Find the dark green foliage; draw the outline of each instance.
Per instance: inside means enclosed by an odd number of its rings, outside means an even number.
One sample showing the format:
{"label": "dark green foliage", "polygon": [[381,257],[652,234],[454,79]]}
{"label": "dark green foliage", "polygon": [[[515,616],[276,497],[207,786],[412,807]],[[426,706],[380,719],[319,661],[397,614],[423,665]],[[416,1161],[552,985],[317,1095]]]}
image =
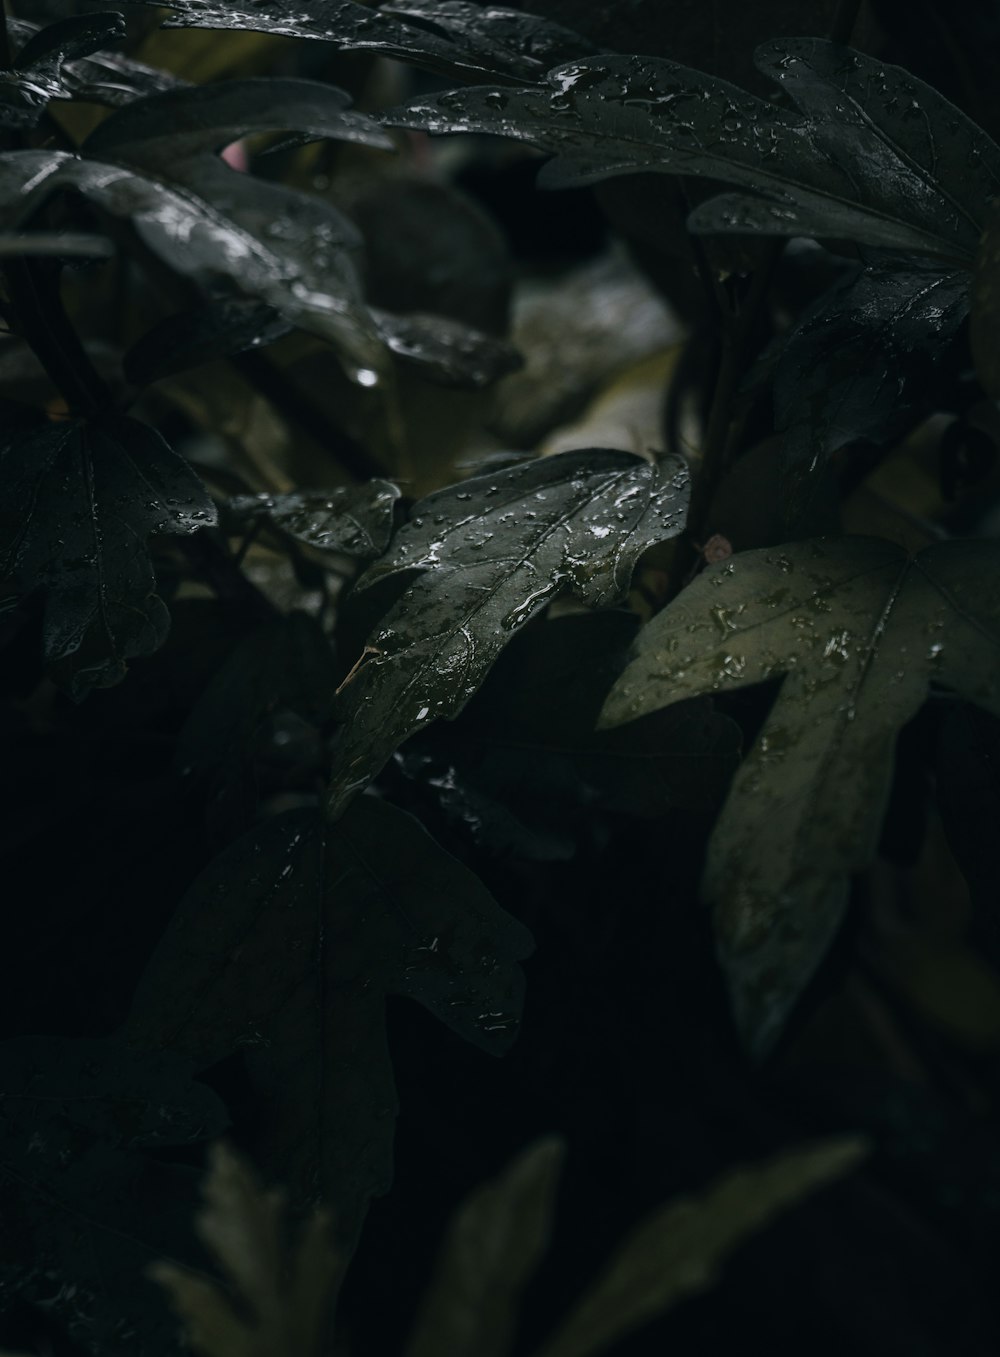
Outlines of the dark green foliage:
{"label": "dark green foliage", "polygon": [[[330,1352],[446,1357],[724,1352],[751,1342],[776,1357],[996,1357],[1000,1325],[991,1261],[1000,1250],[1000,932],[997,925],[998,723],[1000,719],[1000,116],[996,5],[823,4],[538,0],[511,9],[463,0],[178,0],[116,12],[22,0],[0,66],[0,740],[3,750],[0,1102],[0,1349],[56,1357],[173,1357],[182,1343],[149,1264],[183,1304],[208,1294],[237,1342],[279,1345],[281,1301],[248,1288],[240,1247],[258,1248],[264,1287],[312,1297],[311,1335],[343,1280]],[[260,1176],[213,1150],[238,1225],[224,1249],[194,1217],[206,1147],[226,1130]],[[765,1230],[774,1209],[858,1162],[858,1132],[874,1147],[863,1168]],[[667,1308],[712,1281],[720,1293]]]}

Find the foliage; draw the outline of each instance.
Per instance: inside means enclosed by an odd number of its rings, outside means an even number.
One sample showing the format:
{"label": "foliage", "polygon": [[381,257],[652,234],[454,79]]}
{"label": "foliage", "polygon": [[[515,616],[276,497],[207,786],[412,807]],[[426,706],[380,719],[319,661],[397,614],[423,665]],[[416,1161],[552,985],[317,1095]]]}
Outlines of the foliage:
{"label": "foliage", "polygon": [[[1000,10],[874,0],[703,6],[537,0],[507,8],[462,0],[175,0],[104,11],[89,3],[17,0],[0,33],[0,636],[7,802],[0,832],[8,906],[0,965],[0,1346],[23,1352],[168,1357],[177,1347],[164,1286],[202,1351],[453,1354],[724,1351],[753,1336],[772,1353],[996,1352],[1000,1320],[986,1265],[1000,1243],[1000,931],[997,924],[1000,332]],[[770,1226],[773,1214],[855,1165],[858,1133],[876,1148],[861,1170]],[[205,1154],[211,1165],[197,1239],[189,1227]],[[227,1127],[240,1153],[210,1147]]]}

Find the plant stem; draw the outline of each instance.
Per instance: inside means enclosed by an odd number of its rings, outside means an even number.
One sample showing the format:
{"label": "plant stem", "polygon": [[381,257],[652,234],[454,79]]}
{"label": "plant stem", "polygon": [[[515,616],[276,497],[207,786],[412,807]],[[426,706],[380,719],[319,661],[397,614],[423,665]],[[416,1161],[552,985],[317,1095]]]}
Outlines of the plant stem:
{"label": "plant stem", "polygon": [[58,271],[54,275],[47,261],[13,257],[4,263],[3,269],[13,313],[14,329],[32,349],[72,413],[94,414],[109,403],[109,389],[93,364],[63,307],[59,291]]}

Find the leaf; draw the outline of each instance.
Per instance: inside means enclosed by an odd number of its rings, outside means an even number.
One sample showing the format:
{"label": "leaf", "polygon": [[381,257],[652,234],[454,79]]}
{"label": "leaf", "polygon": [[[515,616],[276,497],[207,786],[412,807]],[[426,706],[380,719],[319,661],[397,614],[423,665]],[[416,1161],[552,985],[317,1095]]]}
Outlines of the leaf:
{"label": "leaf", "polygon": [[821,539],[737,555],[707,570],[641,632],[633,660],[608,697],[601,724],[615,726],[697,692],[729,690],[783,675],[785,680],[755,745],[738,772],[710,841],[702,892],[713,910],[717,946],[726,971],[736,1020],[746,1044],[758,1055],[768,1051],[842,921],[847,901],[847,873],[865,868],[874,856],[891,775],[896,732],[919,710],[931,683],[946,685],[973,703],[1000,714],[1000,554],[993,542],[949,542],[931,545],[912,557],[885,540],[846,537]]}
{"label": "leaf", "polygon": [[869,265],[837,283],[808,309],[786,340],[774,378],[775,427],[783,435],[782,460],[800,495],[814,473],[840,448],[863,438],[881,445],[906,432],[919,418],[933,410],[938,375],[968,312],[968,276],[963,272],[943,273],[918,261],[899,259]]}
{"label": "leaf", "polygon": [[189,534],[215,522],[215,508],[194,472],[151,428],[123,416],[53,422],[6,402],[0,439],[0,480],[3,486],[3,506],[0,510],[0,578],[11,580],[23,596],[39,591],[45,596],[44,653],[53,678],[79,700],[92,688],[109,686],[123,678],[129,658],[150,653],[161,645],[169,628],[169,613],[157,594],[146,538],[153,533]]}
{"label": "leaf", "polygon": [[938,736],[934,769],[936,792],[949,846],[968,885],[973,902],[981,909],[994,961],[1000,956],[1000,920],[997,909],[1000,881],[1000,872],[997,868],[997,828],[1000,823],[1000,721],[967,704],[954,704],[942,723]]}
{"label": "leaf", "polygon": [[[480,132],[526,140],[559,157],[544,168],[540,182],[550,187],[570,187],[643,170],[718,178],[769,196],[751,200],[752,228],[787,235],[844,236],[864,244],[939,255],[964,263],[973,257],[990,199],[1000,185],[1000,148],[939,94],[899,69],[819,39],[783,39],[763,45],[755,56],[760,69],[782,83],[799,107],[799,113],[750,95],[730,83],[672,62],[647,57],[599,56],[558,67],[547,75],[548,89],[470,89],[435,94],[381,115],[383,123],[441,132]],[[715,198],[694,211],[688,223],[694,230],[751,230],[737,212],[730,194],[717,211]]]}
{"label": "leaf", "polygon": [[373,308],[372,315],[381,338],[395,355],[426,380],[444,386],[480,391],[523,366],[522,358],[513,345],[448,317],[425,314],[397,315]]}
{"label": "leaf", "polygon": [[395,508],[400,492],[397,486],[385,480],[374,479],[361,486],[345,486],[323,491],[299,491],[276,495],[238,496],[228,502],[229,511],[253,523],[263,523],[319,551],[328,551],[363,559],[379,556],[388,546],[392,530]]}
{"label": "leaf", "polygon": [[720,1267],[731,1253],[786,1209],[854,1170],[866,1154],[864,1143],[855,1139],[841,1138],[787,1151],[761,1164],[739,1169],[722,1178],[702,1197],[670,1202],[623,1240],[601,1275],[536,1357],[586,1357],[613,1350],[613,1345],[634,1330],[668,1310],[685,1297],[706,1290],[715,1280]]}
{"label": "leaf", "polygon": [[440,849],[411,816],[365,796],[336,825],[325,829],[317,813],[291,811],[265,822],[217,859],[191,887],[141,980],[126,1032],[136,1049],[171,1049],[202,1069],[239,1050],[261,1101],[257,1150],[260,1161],[289,1180],[296,1203],[320,1199],[336,1204],[338,1239],[348,1253],[354,1247],[370,1197],[384,1193],[390,1184],[396,1099],[385,1029],[385,998],[399,994],[421,1002],[459,1035],[493,1054],[503,1053],[514,1037],[523,999],[523,976],[516,962],[531,951],[531,936],[498,906],[476,877]]}
{"label": "leaf", "polygon": [[258,301],[236,298],[216,299],[202,306],[173,314],[161,320],[136,341],[123,358],[123,370],[128,381],[140,387],[202,364],[268,345],[291,332],[293,326],[274,308]]}
{"label": "leaf", "polygon": [[[73,189],[110,214],[129,219],[149,246],[173,268],[216,291],[222,278],[241,292],[276,307],[287,321],[332,341],[351,377],[370,387],[386,369],[386,352],[363,302],[354,258],[360,247],[358,232],[325,201],[233,170],[211,152],[246,132],[285,128],[387,146],[384,133],[360,115],[346,112],[344,92],[318,82],[273,79],[262,82],[231,80],[215,85],[166,91],[119,110],[99,126],[85,144],[82,158],[55,151],[20,151],[0,156],[0,186],[3,190],[0,227],[20,226],[54,191]],[[172,132],[164,136],[161,115]]]}
{"label": "leaf", "polygon": [[180,1165],[157,1162],[144,1151],[194,1144],[222,1132],[227,1123],[225,1109],[212,1090],[191,1080],[188,1071],[172,1057],[134,1054],[115,1040],[21,1037],[0,1045],[0,1309],[17,1300],[42,1305],[93,1353],[151,1357],[170,1350],[171,1333],[151,1288],[142,1286],[143,1266],[161,1254],[189,1257],[185,1243],[194,1177]]}
{"label": "leaf", "polygon": [[223,1144],[216,1144],[210,1152],[210,1169],[202,1189],[206,1203],[196,1219],[197,1234],[221,1267],[236,1296],[214,1283],[165,1261],[152,1265],[148,1274],[163,1286],[183,1320],[191,1346],[210,1357],[321,1357],[333,1299],[343,1270],[343,1260],[330,1243],[328,1216],[318,1211],[297,1232],[294,1247],[286,1239],[282,1193],[264,1190],[247,1162]]}
{"label": "leaf", "polygon": [[435,718],[454,716],[478,687],[512,635],[556,597],[571,591],[592,607],[609,606],[625,596],[636,561],[647,546],[680,533],[688,504],[688,473],[680,458],[666,458],[658,467],[625,453],[591,449],[542,459],[450,486],[418,502],[386,553],[358,580],[356,591],[403,571],[421,571],[369,638],[363,661],[341,687],[344,695],[338,712],[346,724],[336,750],[329,805],[335,816],[380,769],[402,741]]}
{"label": "leaf", "polygon": [[437,1258],[433,1277],[422,1299],[404,1357],[506,1357],[511,1350],[523,1292],[532,1279],[550,1243],[558,1179],[565,1153],[565,1143],[557,1137],[548,1137],[535,1143],[516,1158],[495,1181],[480,1186],[464,1201],[452,1219]]}
{"label": "leaf", "polygon": [[21,256],[55,256],[61,258],[109,258],[114,252],[112,243],[104,237],[78,232],[69,233],[37,231],[21,233],[0,233],[0,257]]}
{"label": "leaf", "polygon": [[76,57],[87,56],[107,43],[120,40],[126,36],[124,17],[113,12],[68,17],[34,31],[16,56],[14,69],[0,72],[0,127],[23,129],[36,126],[52,99],[75,97],[63,71],[64,64]]}
{"label": "leaf", "polygon": [[291,6],[287,0],[244,0],[236,6],[213,0],[173,0],[169,7],[176,13],[163,27],[200,27],[257,31],[334,43],[340,51],[371,51],[447,75],[500,77],[515,80],[534,80],[559,61],[595,50],[593,45],[564,27],[514,10],[450,0],[420,0],[375,8],[348,0],[309,0],[308,5]]}

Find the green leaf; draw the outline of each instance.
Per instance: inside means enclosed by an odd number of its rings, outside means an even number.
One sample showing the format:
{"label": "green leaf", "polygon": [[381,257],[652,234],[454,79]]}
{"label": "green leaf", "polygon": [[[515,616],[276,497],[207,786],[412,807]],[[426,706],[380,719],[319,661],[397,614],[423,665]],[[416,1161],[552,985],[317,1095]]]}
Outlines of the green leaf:
{"label": "green leaf", "polygon": [[666,458],[658,467],[626,453],[591,448],[542,459],[450,486],[419,501],[387,551],[357,582],[358,591],[403,571],[421,571],[370,637],[359,663],[343,685],[339,713],[346,724],[337,748],[330,797],[330,813],[337,814],[380,769],[402,741],[434,719],[455,715],[475,692],[511,636],[555,598],[570,591],[593,607],[610,606],[624,597],[638,556],[649,546],[682,531],[690,486],[686,468],[679,458]]}
{"label": "green leaf", "polygon": [[[116,13],[98,13],[89,15],[70,16],[35,31],[20,50],[13,70],[0,71],[0,127],[22,129],[36,126],[51,100],[74,97],[63,70],[64,64],[76,57],[86,56],[105,44],[125,38],[124,16]],[[0,22],[5,22],[5,16],[0,15]]]}
{"label": "green leaf", "polygon": [[324,491],[299,491],[276,495],[238,496],[228,502],[229,511],[252,523],[263,523],[317,550],[343,554],[362,559],[379,556],[387,547],[391,536],[396,502],[400,493],[397,486],[385,480],[374,479],[363,485],[339,487]]}
{"label": "green leaf", "polygon": [[843,1138],[783,1152],[770,1161],[733,1171],[698,1198],[670,1202],[641,1225],[619,1245],[603,1272],[550,1340],[536,1353],[536,1357],[591,1357],[595,1354],[614,1351],[614,1344],[690,1295],[705,1291],[716,1279],[720,1267],[733,1251],[791,1206],[854,1170],[865,1155],[865,1146],[859,1140]]}
{"label": "green leaf", "polygon": [[938,374],[968,312],[968,275],[964,272],[943,273],[917,260],[896,259],[869,265],[838,282],[805,313],[786,340],[774,377],[775,428],[782,436],[782,461],[796,483],[795,494],[801,496],[812,477],[838,449],[863,438],[881,445],[905,433],[922,416],[933,411]]}
{"label": "green leaf", "polygon": [[[413,0],[375,8],[349,0],[308,0],[307,4],[290,7],[286,0],[245,0],[237,6],[214,0],[171,0],[175,16],[164,23],[165,28],[198,27],[257,31],[334,43],[340,51],[372,51],[446,75],[499,77],[515,81],[536,79],[560,61],[596,50],[593,45],[568,29],[520,11],[453,0]],[[161,7],[160,0],[141,0]]]}
{"label": "green leaf", "polygon": [[[370,387],[387,368],[386,350],[363,301],[355,260],[362,244],[355,228],[330,205],[320,199],[233,170],[211,151],[246,132],[288,128],[386,147],[385,133],[360,115],[346,112],[344,92],[318,82],[277,79],[260,82],[236,80],[163,92],[116,111],[87,141],[82,158],[55,151],[13,151],[0,157],[1,227],[21,226],[56,190],[76,190],[102,209],[131,222],[151,249],[173,268],[215,291],[223,278],[240,292],[275,307],[289,321],[334,343],[349,374]],[[161,112],[170,133],[162,136]]]}
{"label": "green leaf", "polygon": [[461,1205],[452,1219],[436,1261],[434,1275],[422,1299],[404,1357],[506,1357],[512,1347],[522,1297],[548,1247],[552,1231],[556,1190],[565,1152],[563,1140],[549,1136],[526,1149],[496,1179],[477,1188]]}
{"label": "green leaf", "polygon": [[321,1199],[335,1205],[337,1231],[346,1249],[353,1248],[370,1198],[388,1190],[396,1099],[385,1029],[385,997],[403,995],[422,1003],[459,1035],[494,1054],[503,1053],[515,1035],[523,998],[523,976],[516,962],[531,951],[531,936],[498,906],[475,876],[439,848],[411,816],[365,796],[334,827],[325,827],[317,813],[289,812],[266,822],[218,858],[194,884],[167,930],[140,984],[126,1030],[131,1044],[140,1049],[171,1049],[202,1069],[240,1050],[262,1103],[256,1151],[262,1166],[290,1183],[296,1202]]}
{"label": "green leaf", "polygon": [[750,1049],[767,1052],[822,958],[842,919],[847,901],[847,874],[867,867],[875,852],[891,774],[896,733],[922,705],[932,681],[952,688],[967,700],[1000,714],[1000,552],[994,542],[935,543],[911,558],[897,546],[875,538],[827,538],[740,554],[707,570],[641,632],[634,658],[608,697],[601,724],[614,726],[696,693],[727,690],[785,675],[776,702],[753,748],[737,774],[712,836],[703,883],[739,1029]]}
{"label": "green leaf", "polygon": [[760,69],[782,83],[801,111],[796,113],[700,71],[655,58],[616,56],[590,58],[554,69],[547,77],[549,89],[471,89],[432,95],[381,115],[385,123],[437,132],[483,132],[526,140],[559,157],[544,168],[540,181],[551,187],[569,187],[642,170],[710,177],[737,184],[769,197],[749,200],[750,223],[737,210],[744,198],[712,199],[694,211],[688,225],[703,231],[755,230],[787,235],[845,236],[864,244],[934,254],[966,263],[973,256],[991,196],[1000,188],[1000,147],[936,92],[897,68],[820,39],[783,39],[763,45],[755,56]]}
{"label": "green leaf", "polygon": [[[53,97],[68,97],[87,102],[119,107],[146,95],[187,83],[168,72],[156,69],[121,53],[102,51],[93,51],[88,54],[63,61],[60,70],[61,93]],[[19,18],[7,17],[7,31],[16,48],[23,49],[41,31],[49,32],[56,24],[42,30],[38,25]]]}
{"label": "green leaf", "polygon": [[228,1121],[222,1102],[172,1057],[133,1053],[117,1041],[32,1036],[0,1043],[0,1310],[13,1301],[39,1304],[65,1325],[71,1336],[95,1353],[156,1357],[170,1349],[174,1327],[141,1275],[145,1266],[164,1254],[191,1260],[187,1239],[197,1177],[179,1164],[159,1163],[143,1151],[191,1145],[222,1132]]}
{"label": "green leaf", "polygon": [[79,700],[92,688],[109,686],[123,678],[129,658],[151,653],[164,641],[169,625],[169,613],[157,594],[146,539],[150,534],[188,534],[215,522],[215,508],[194,472],[151,428],[117,414],[98,419],[52,422],[7,402],[0,410],[0,479],[4,495],[0,512],[0,578],[12,580],[23,596],[39,591],[45,596],[44,648],[52,677]]}

